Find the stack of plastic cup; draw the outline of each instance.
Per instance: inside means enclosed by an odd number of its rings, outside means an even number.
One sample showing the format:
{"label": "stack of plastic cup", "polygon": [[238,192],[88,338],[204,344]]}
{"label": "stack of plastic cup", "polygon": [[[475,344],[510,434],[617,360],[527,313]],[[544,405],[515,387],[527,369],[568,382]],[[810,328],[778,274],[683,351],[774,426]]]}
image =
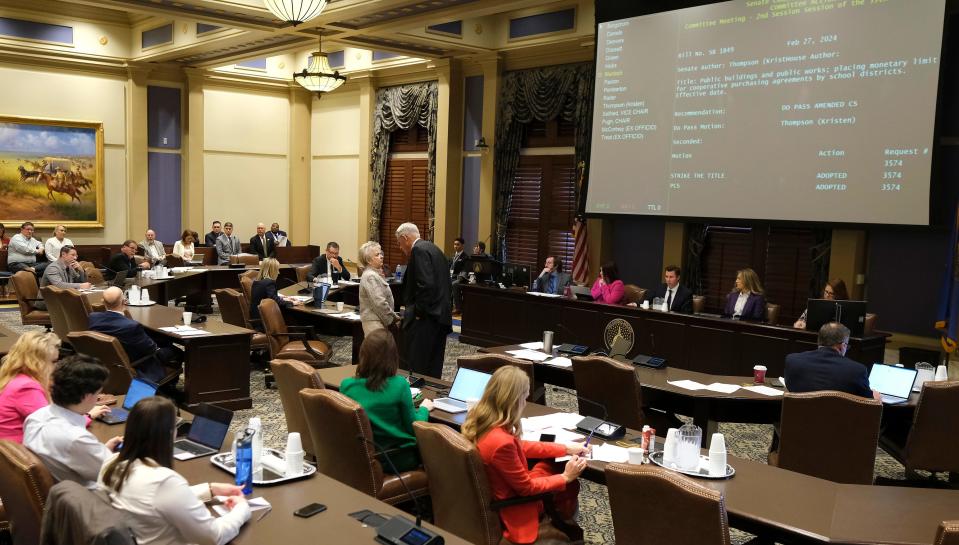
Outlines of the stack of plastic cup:
{"label": "stack of plastic cup", "polygon": [[298,432],[293,432],[288,434],[285,456],[287,465],[285,475],[288,477],[297,476],[302,474],[304,465],[304,454],[301,437]]}

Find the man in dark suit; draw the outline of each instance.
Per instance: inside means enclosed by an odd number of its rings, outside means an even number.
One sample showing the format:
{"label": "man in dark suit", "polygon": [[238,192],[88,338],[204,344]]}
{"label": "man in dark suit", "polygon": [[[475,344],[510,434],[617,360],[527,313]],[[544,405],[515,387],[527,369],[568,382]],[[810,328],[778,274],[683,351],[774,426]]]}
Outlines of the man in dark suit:
{"label": "man in dark suit", "polygon": [[791,354],[786,357],[784,378],[789,392],[796,393],[829,390],[841,391],[867,398],[880,399],[880,394],[870,388],[866,366],[845,356],[850,333],[848,328],[838,322],[829,322],[820,328],[818,336],[818,348],[810,351]]}
{"label": "man in dark suit", "polygon": [[135,257],[138,246],[136,241],[129,239],[122,244],[119,252],[112,256],[108,264],[108,273],[111,279],[115,277],[118,272],[125,271],[127,274],[127,278],[135,278],[138,270],[142,270],[150,268],[150,261],[144,260],[137,266]]}
{"label": "man in dark suit", "polygon": [[103,292],[103,302],[107,311],[91,313],[89,317],[89,329],[115,337],[119,340],[131,362],[133,362],[138,375],[157,383],[167,375],[167,367],[180,367],[183,360],[183,352],[168,342],[161,346],[148,336],[141,324],[127,317],[123,312],[123,292],[117,287],[111,287]]}
{"label": "man in dark suit", "polygon": [[307,274],[307,281],[312,282],[317,278],[329,274],[331,275],[331,280],[337,282],[340,280],[350,280],[351,276],[344,264],[343,259],[339,255],[340,248],[337,242],[332,241],[327,244],[325,253],[320,255],[313,260],[310,271]]}
{"label": "man in dark suit", "polygon": [[403,298],[405,309],[402,324],[406,349],[406,362],[413,371],[441,379],[447,334],[452,331],[451,282],[448,273],[448,262],[441,249],[431,242],[421,239],[417,225],[404,222],[396,231],[397,244],[409,259],[403,279]]}
{"label": "man in dark suit", "polygon": [[462,272],[466,257],[464,250],[465,244],[465,240],[461,237],[454,238],[453,245],[454,252],[449,261],[450,277],[454,278]]}
{"label": "man in dark suit", "polygon": [[221,233],[221,222],[217,220],[212,222],[211,232],[206,234],[204,241],[204,245],[208,247],[213,247],[216,245],[216,241],[219,237]]}
{"label": "man in dark suit", "polygon": [[293,245],[290,241],[286,232],[281,230],[278,223],[274,222],[271,226],[270,231],[266,232],[266,237],[273,240],[275,246],[282,247]]}
{"label": "man in dark suit", "polygon": [[671,265],[665,268],[664,277],[665,283],[654,290],[646,291],[645,300],[652,302],[653,299],[658,298],[662,299],[667,305],[670,311],[685,313],[693,313],[693,295],[690,289],[680,284],[681,269],[677,266]]}
{"label": "man in dark suit", "polygon": [[258,222],[256,229],[256,235],[252,237],[249,242],[251,253],[256,253],[261,261],[267,257],[275,257],[275,245],[272,238],[267,237],[266,232],[265,224]]}
{"label": "man in dark suit", "polygon": [[533,282],[531,291],[559,295],[563,295],[566,289],[571,283],[571,275],[563,272],[563,260],[558,256],[548,256],[545,261],[544,268],[538,277]]}

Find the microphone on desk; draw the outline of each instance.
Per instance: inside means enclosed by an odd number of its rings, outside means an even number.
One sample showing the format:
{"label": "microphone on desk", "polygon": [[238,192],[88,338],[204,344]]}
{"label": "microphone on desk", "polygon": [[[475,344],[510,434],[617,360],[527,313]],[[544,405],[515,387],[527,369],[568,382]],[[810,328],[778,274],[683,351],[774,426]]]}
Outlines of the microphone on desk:
{"label": "microphone on desk", "polygon": [[355,438],[359,441],[370,445],[382,455],[394,473],[399,479],[405,491],[412,501],[416,512],[416,516],[415,527],[421,527],[422,517],[422,513],[420,505],[417,499],[407,485],[405,480],[399,477],[400,473],[392,461],[386,450],[374,441],[369,439],[362,434],[358,434]]}
{"label": "microphone on desk", "polygon": [[[590,434],[585,444],[588,445],[593,435],[598,433],[602,437],[609,439],[614,439],[619,438],[625,435],[625,427],[608,421],[608,411],[605,404],[596,401],[582,396],[577,393],[567,392],[554,387],[553,393],[568,393],[575,396],[577,400],[586,402],[601,409],[603,415],[601,420],[594,417],[586,416],[577,424],[577,428]],[[605,433],[599,429],[605,425],[610,428],[609,433]]]}

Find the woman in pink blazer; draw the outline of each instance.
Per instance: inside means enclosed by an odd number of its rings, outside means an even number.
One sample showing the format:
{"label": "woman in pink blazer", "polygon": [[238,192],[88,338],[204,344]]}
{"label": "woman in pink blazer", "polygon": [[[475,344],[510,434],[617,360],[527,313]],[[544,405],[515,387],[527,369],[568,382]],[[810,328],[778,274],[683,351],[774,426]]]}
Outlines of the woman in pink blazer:
{"label": "woman in pink blazer", "polygon": [[59,339],[54,333],[31,331],[21,336],[0,363],[0,439],[22,443],[23,435],[23,421],[33,412],[49,404],[49,382],[53,369],[54,362],[58,359],[60,343]]}
{"label": "woman in pink blazer", "polygon": [[594,301],[614,305],[622,305],[625,293],[624,284],[619,278],[618,269],[615,263],[611,261],[602,265],[600,273],[596,281],[591,289],[591,294]]}

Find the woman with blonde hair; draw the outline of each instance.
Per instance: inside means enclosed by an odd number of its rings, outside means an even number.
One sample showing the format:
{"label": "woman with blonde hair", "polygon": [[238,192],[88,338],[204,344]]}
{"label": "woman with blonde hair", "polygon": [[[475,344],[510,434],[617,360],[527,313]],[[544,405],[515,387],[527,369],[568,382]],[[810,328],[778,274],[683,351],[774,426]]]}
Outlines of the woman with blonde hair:
{"label": "woman with blonde hair", "polygon": [[5,357],[0,362],[0,439],[22,443],[23,435],[23,423],[28,416],[37,410],[49,404],[49,385],[54,363],[58,359],[60,343],[59,339],[55,334],[47,332],[30,331],[19,338]]}
{"label": "woman with blonde hair", "polygon": [[762,321],[765,319],[766,303],[763,293],[763,289],[757,274],[750,267],[737,271],[734,289],[727,297],[723,313],[724,317],[742,320]]}
{"label": "woman with blonde hair", "polygon": [[252,284],[250,307],[250,317],[254,319],[259,319],[260,317],[258,306],[263,299],[273,299],[282,309],[297,304],[291,299],[278,294],[276,279],[279,274],[279,262],[274,258],[266,258],[261,262],[259,273],[256,280]]}
{"label": "woman with blonde hair", "polygon": [[382,274],[384,254],[379,243],[372,241],[368,241],[361,246],[358,253],[358,260],[364,268],[360,281],[359,294],[359,304],[362,327],[365,335],[369,335],[372,331],[388,328],[401,318],[394,310],[395,304],[391,289]]}
{"label": "woman with blonde hair", "polygon": [[[462,434],[476,446],[484,463],[494,501],[519,496],[531,496],[547,492],[554,492],[554,504],[566,522],[571,523],[577,509],[578,478],[586,466],[586,459],[579,456],[588,450],[580,444],[566,445],[548,442],[521,441],[521,419],[529,392],[529,379],[525,372],[516,367],[503,366],[494,373],[477,405],[470,411],[462,427]],[[537,539],[540,515],[543,510],[542,502],[528,502],[499,509],[499,514],[504,530],[503,536],[511,542],[521,544],[534,543]],[[558,465],[549,460],[567,455],[573,455],[560,473]],[[541,459],[529,470],[527,458]]]}

